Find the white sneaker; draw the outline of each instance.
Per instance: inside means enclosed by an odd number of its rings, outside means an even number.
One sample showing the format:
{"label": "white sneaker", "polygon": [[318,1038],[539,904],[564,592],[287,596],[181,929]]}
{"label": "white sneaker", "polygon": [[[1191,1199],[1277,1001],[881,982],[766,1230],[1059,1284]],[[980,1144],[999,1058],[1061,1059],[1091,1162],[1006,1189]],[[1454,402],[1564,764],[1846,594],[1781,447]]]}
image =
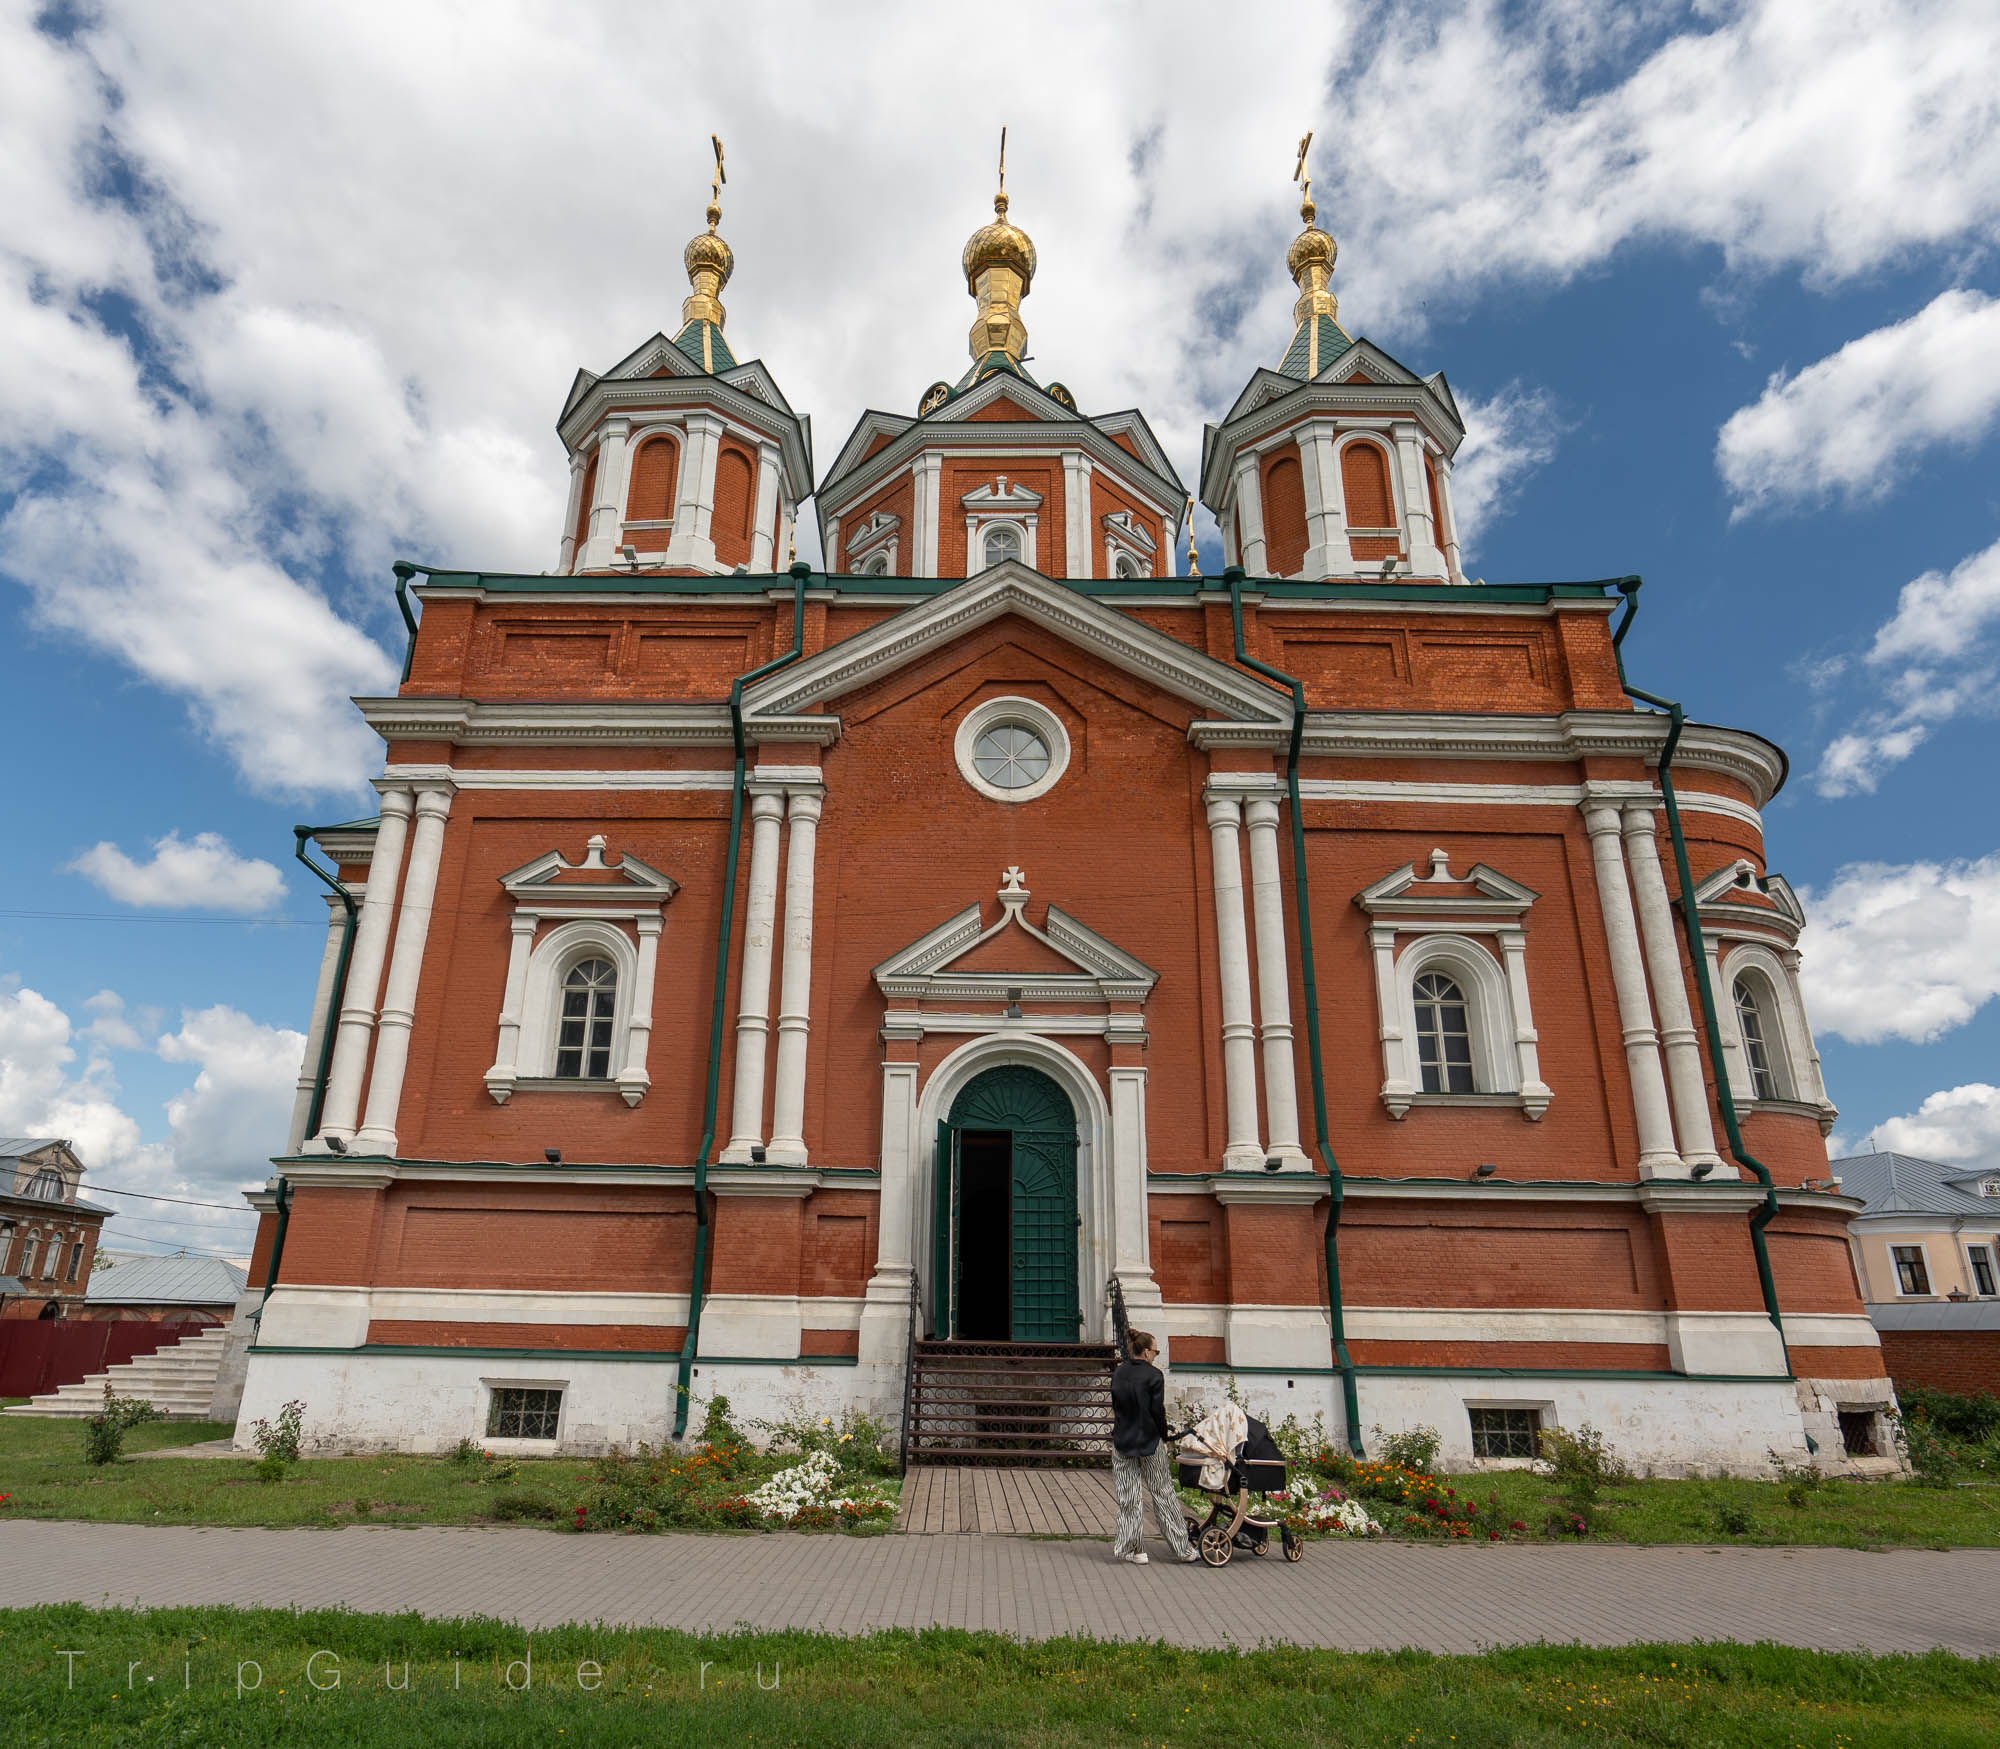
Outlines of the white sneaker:
{"label": "white sneaker", "polygon": [[1142,1551],[1133,1553],[1123,1557],[1129,1564],[1140,1565],[1149,1564],[1149,1556]]}
{"label": "white sneaker", "polygon": [[1199,1552],[1191,1546],[1187,1552],[1180,1556],[1179,1560],[1184,1564],[1197,1562],[1200,1558]]}

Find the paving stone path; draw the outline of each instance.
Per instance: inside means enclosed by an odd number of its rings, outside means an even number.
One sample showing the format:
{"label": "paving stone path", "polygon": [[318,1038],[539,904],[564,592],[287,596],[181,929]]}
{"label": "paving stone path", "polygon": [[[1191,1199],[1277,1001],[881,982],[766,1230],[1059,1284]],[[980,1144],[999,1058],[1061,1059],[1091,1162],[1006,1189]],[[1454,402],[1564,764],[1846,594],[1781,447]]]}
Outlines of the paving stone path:
{"label": "paving stone path", "polygon": [[942,1624],[1037,1638],[1072,1633],[1207,1646],[1287,1642],[1354,1649],[1418,1647],[1453,1653],[1534,1640],[1612,1644],[1646,1640],[1767,1639],[1815,1648],[2000,1654],[2000,1551],[1926,1551],[1314,1544],[1297,1566],[1242,1556],[1220,1571],[1157,1560],[1143,1569],[1112,1563],[1103,1542],[978,1535],[579,1537],[539,1530],[370,1527],[323,1530],[213,1529],[18,1521],[0,1523],[0,1607],[70,1600],[96,1605],[241,1604],[498,1616],[532,1629],[576,1621],[724,1630],[739,1625],[851,1633]]}

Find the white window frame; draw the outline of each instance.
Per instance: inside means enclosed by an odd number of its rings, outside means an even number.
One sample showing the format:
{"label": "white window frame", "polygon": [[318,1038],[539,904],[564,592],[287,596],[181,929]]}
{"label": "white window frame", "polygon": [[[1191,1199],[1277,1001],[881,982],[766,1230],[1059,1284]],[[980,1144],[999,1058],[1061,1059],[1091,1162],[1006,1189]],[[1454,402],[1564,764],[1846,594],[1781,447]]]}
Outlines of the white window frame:
{"label": "white window frame", "polygon": [[990,567],[986,552],[987,538],[996,527],[1010,526],[1020,539],[1021,553],[1018,562],[1033,570],[1040,571],[1038,512],[1045,500],[1030,488],[1017,484],[1010,486],[1006,475],[997,475],[995,485],[983,485],[962,496],[960,506],[965,515],[967,576],[975,576]]}
{"label": "white window frame", "polygon": [[1974,1254],[1984,1254],[1989,1278],[1994,1281],[1996,1291],[2000,1289],[2000,1249],[1992,1241],[1984,1243],[1967,1243],[1965,1265],[1968,1291],[1976,1298],[1996,1297],[1994,1291],[1980,1289],[1974,1265]]}
{"label": "white window frame", "polygon": [[1018,551],[1012,555],[1014,562],[1026,564],[1031,568],[1039,568],[1035,563],[1034,531],[1028,523],[1004,517],[978,523],[975,537],[978,551],[978,564],[975,574],[1007,559],[993,557],[990,549],[995,536],[1003,533],[1013,535]]}
{"label": "white window frame", "polygon": [[30,1230],[23,1243],[19,1279],[25,1285],[33,1279],[40,1249],[41,1235],[38,1229]]}
{"label": "white window frame", "polygon": [[[1825,1107],[1826,1101],[1794,971],[1774,948],[1739,938],[1720,959],[1729,1041],[1735,1045],[1729,1066],[1732,1093],[1740,1105],[1780,1107],[1795,1106]],[[1778,1088],[1773,1098],[1757,1098],[1736,999],[1738,983],[1749,976],[1761,1019],[1766,1023],[1765,1047]]]}
{"label": "white window frame", "polygon": [[[1071,742],[1062,720],[1045,705],[1025,697],[1005,696],[981,701],[962,719],[954,738],[954,756],[961,775],[970,786],[987,799],[1009,804],[1027,803],[1048,794],[1064,776],[1071,757]],[[1040,736],[1049,750],[1049,769],[1036,783],[1017,789],[1003,789],[988,782],[975,768],[974,751],[979,737],[989,729],[1011,723],[1025,727]]]}
{"label": "white window frame", "polygon": [[[616,865],[604,862],[605,838],[591,838],[583,863],[572,865],[556,851],[501,878],[516,905],[495,1060],[483,1079],[491,1097],[502,1106],[524,1084],[538,1091],[601,1092],[614,1089],[630,1108],[642,1104],[651,1083],[647,1063],[652,1026],[657,959],[666,906],[679,884],[627,854]],[[613,1075],[608,1080],[554,1076],[564,981],[575,964],[589,957],[609,957],[617,971],[612,1044]],[[623,881],[564,884],[561,877],[575,869],[619,871]]]}
{"label": "white window frame", "polygon": [[[1913,1240],[1907,1244],[1898,1244],[1892,1235],[1888,1245],[1888,1263],[1897,1298],[1928,1299],[1938,1298],[1936,1277],[1931,1267],[1926,1246],[1919,1240]],[[1900,1262],[1896,1253],[1904,1248],[1917,1251],[1927,1290],[1921,1293],[1909,1293],[1903,1288]]]}
{"label": "white window frame", "polygon": [[1149,578],[1155,576],[1158,547],[1130,510],[1120,510],[1105,514],[1101,520],[1104,536],[1105,578],[1115,578],[1121,575],[1117,565],[1122,561],[1132,566],[1130,577]]}
{"label": "white window frame", "polygon": [[[484,1449],[509,1455],[532,1456],[555,1455],[569,1426],[573,1392],[569,1379],[487,1377],[480,1380],[484,1393],[478,1427],[474,1435]],[[551,1439],[513,1438],[487,1434],[486,1429],[493,1416],[496,1392],[503,1389],[526,1390],[553,1390],[561,1393],[556,1436]]]}
{"label": "white window frame", "polygon": [[67,1235],[59,1232],[52,1236],[42,1264],[44,1279],[53,1282],[60,1280],[61,1266],[65,1255]]}
{"label": "white window frame", "polygon": [[[1526,969],[1526,913],[1538,895],[1481,864],[1464,877],[1453,877],[1445,850],[1430,854],[1430,874],[1419,877],[1411,863],[1363,891],[1356,901],[1371,917],[1369,937],[1374,960],[1384,1076],[1380,1097],[1392,1117],[1401,1121],[1413,1107],[1495,1105],[1518,1108],[1529,1121],[1540,1121],[1554,1096],[1542,1079]],[[1432,968],[1449,972],[1465,997],[1475,1089],[1471,1094],[1423,1093],[1416,1029],[1414,982]]]}
{"label": "white window frame", "polygon": [[1475,1470],[1481,1472],[1529,1469],[1537,1457],[1490,1457],[1479,1455],[1476,1445],[1476,1433],[1472,1426],[1472,1417],[1475,1412],[1502,1411],[1533,1414],[1536,1418],[1536,1449],[1539,1456],[1539,1433],[1557,1425],[1552,1402],[1547,1400],[1505,1399],[1466,1399],[1461,1402],[1467,1418],[1468,1447]]}
{"label": "white window frame", "polygon": [[848,571],[856,575],[896,575],[899,556],[901,517],[889,512],[876,512],[853,529],[847,539]]}

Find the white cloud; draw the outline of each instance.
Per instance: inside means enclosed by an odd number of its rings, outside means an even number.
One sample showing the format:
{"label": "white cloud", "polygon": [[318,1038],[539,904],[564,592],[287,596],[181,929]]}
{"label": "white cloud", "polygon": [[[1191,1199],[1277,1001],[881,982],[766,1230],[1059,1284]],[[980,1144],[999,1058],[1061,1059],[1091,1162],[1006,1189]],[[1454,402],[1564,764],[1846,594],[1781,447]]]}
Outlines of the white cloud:
{"label": "white cloud", "polygon": [[1868,670],[1876,676],[1885,696],[1827,745],[1814,776],[1815,788],[1830,799],[1875,790],[1885,772],[1911,756],[1937,726],[1960,715],[1992,710],[2000,658],[1990,634],[2000,622],[2000,541],[1960,562],[1950,573],[1927,572],[1902,587],[1895,614],[1878,629],[1865,659]]}
{"label": "white cloud", "polygon": [[238,855],[221,836],[203,831],[188,842],[172,832],[154,841],[151,861],[137,862],[112,842],[101,842],[77,857],[68,867],[85,876],[111,897],[129,905],[170,909],[202,908],[249,914],[269,911],[281,901],[287,889],[281,872],[271,863]]}
{"label": "white cloud", "polygon": [[1811,924],[1800,972],[1815,1027],[1861,1044],[1895,1037],[1922,1044],[1970,1020],[1985,1003],[2000,993],[2000,851],[1975,861],[1853,864],[1843,867],[1825,890],[1800,889]]}
{"label": "white cloud", "polygon": [[1878,1123],[1867,1138],[1872,1147],[1965,1166],[1970,1171],[2000,1166],[2000,1087],[1974,1082],[1930,1094],[1915,1112]]}
{"label": "white cloud", "polygon": [[85,1000],[82,1006],[94,1016],[82,1031],[100,1049],[142,1050],[147,1048],[146,1042],[126,1012],[123,998],[115,991],[104,989]]}
{"label": "white cloud", "polygon": [[1452,500],[1463,556],[1471,557],[1487,527],[1511,512],[1511,496],[1528,474],[1552,460],[1561,435],[1568,429],[1549,391],[1511,382],[1489,399],[1461,398],[1460,407],[1468,431],[1452,469]]}
{"label": "white cloud", "polygon": [[1735,412],[1719,430],[1715,461],[1743,516],[1766,506],[1816,502],[1836,494],[1857,501],[1883,497],[1936,446],[1971,443],[1984,435],[2000,412],[2000,301],[1975,291],[1951,290],[1908,319],[1857,338],[1795,375],[1775,373],[1758,401]]}
{"label": "white cloud", "polygon": [[237,1192],[268,1177],[270,1156],[283,1147],[304,1044],[302,1033],[262,1025],[227,1006],[183,1013],[178,1031],[158,1041],[156,1052],[164,1061],[196,1065],[192,1085],[163,1104],[169,1141],[146,1141],[141,1123],[127,1111],[107,1059],[94,1048],[79,1069],[77,1044],[131,1048],[116,1030],[124,1025],[123,1002],[113,991],[100,992],[84,1004],[95,1020],[80,1032],[60,1006],[33,989],[0,987],[0,1133],[68,1138],[86,1165],[85,1196],[97,1185],[225,1206],[216,1209],[106,1195],[99,1200],[116,1212],[105,1228],[107,1244],[152,1250],[177,1245],[235,1253],[247,1250],[252,1225]]}
{"label": "white cloud", "polygon": [[[400,639],[383,567],[390,556],[532,571],[554,562],[566,473],[549,422],[577,364],[601,368],[678,315],[681,243],[700,223],[711,128],[730,141],[731,340],[770,365],[829,453],[864,406],[909,407],[930,380],[959,373],[967,315],[957,254],[983,213],[999,122],[1011,123],[1010,192],[1043,260],[1027,311],[1038,369],[1068,382],[1087,408],[1141,406],[1189,477],[1202,428],[1289,339],[1290,147],[1316,124],[1322,214],[1342,241],[1345,320],[1424,368],[1424,313],[1594,270],[1632,241],[1714,247],[1737,273],[1792,269],[1834,283],[1919,252],[1976,249],[2000,218],[1996,45],[1986,0],[1899,7],[1859,0],[1769,0],[1726,10],[1472,4],[1403,10],[1333,3],[1246,9],[1221,31],[1210,8],[1128,5],[1024,11],[972,86],[964,72],[990,21],[919,4],[882,6],[862,31],[842,9],[485,8],[361,0],[340,9],[156,7],[106,0],[70,48],[33,29],[25,5],[0,22],[0,349],[11,365],[0,388],[0,566],[24,582],[45,625],[104,650],[179,698],[252,784],[271,792],[353,790],[380,752],[345,698],[393,685]],[[1504,427],[1470,475],[1473,525],[1497,512],[1536,440]],[[1257,95],[1249,119],[1187,102],[1187,42],[1200,39],[1204,88]],[[695,108],[656,101],[662,66],[702,68]]]}

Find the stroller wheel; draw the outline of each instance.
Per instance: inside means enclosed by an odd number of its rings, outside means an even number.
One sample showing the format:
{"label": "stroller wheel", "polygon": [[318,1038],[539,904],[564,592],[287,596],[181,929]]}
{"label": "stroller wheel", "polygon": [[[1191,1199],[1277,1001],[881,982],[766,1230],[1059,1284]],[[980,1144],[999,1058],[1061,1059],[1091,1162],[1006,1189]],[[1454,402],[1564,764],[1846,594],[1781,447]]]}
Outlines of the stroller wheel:
{"label": "stroller wheel", "polygon": [[1199,1542],[1199,1552],[1204,1563],[1217,1568],[1227,1565],[1232,1555],[1232,1540],[1225,1525],[1210,1525],[1201,1531]]}
{"label": "stroller wheel", "polygon": [[1251,1551],[1254,1555],[1261,1558],[1268,1555],[1269,1549],[1268,1540],[1252,1544]]}
{"label": "stroller wheel", "polygon": [[1283,1534],[1283,1554],[1286,1561],[1295,1563],[1301,1560],[1303,1552],[1303,1539],[1288,1531]]}
{"label": "stroller wheel", "polygon": [[1189,1516],[1185,1521],[1186,1534],[1191,1545],[1198,1545],[1202,1532],[1202,1523]]}

